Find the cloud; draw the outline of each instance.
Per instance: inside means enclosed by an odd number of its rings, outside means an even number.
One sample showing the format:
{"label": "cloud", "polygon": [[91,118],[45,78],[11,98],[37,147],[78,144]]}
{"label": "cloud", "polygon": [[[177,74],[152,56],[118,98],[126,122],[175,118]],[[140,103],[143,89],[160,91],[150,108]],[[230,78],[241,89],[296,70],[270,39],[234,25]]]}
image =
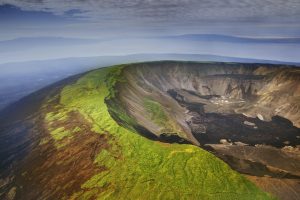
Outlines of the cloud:
{"label": "cloud", "polygon": [[173,23],[177,24],[188,23],[232,22],[250,22],[273,21],[285,21],[297,23],[300,16],[300,0],[0,0],[0,5],[11,4],[25,11],[39,11],[50,12],[56,15],[71,15],[71,16],[92,21],[103,21],[118,22],[122,21],[126,22],[135,21],[135,22],[160,24]]}
{"label": "cloud", "polygon": [[[4,14],[0,21],[0,26],[4,27],[0,34],[0,38],[12,39],[17,37],[32,36],[47,36],[97,38],[134,37],[136,36],[141,37],[149,35],[174,35],[196,33],[209,33],[231,35],[262,36],[299,37],[300,31],[300,0],[0,0],[0,7],[4,5],[12,5],[26,12],[14,12],[15,8],[11,8],[6,12],[11,12],[9,16]],[[37,13],[31,11],[40,11],[45,13]],[[16,17],[13,13],[17,13]],[[26,18],[26,15],[31,16]]]}
{"label": "cloud", "polygon": [[[209,33],[253,37],[300,37],[300,0],[0,0],[0,6],[3,10],[0,21],[1,30],[0,35],[1,40],[23,37],[61,37],[94,38],[103,40],[107,43],[88,45],[81,48],[69,48],[65,46],[49,50],[45,47],[35,47],[25,52],[24,51],[1,54],[2,60],[9,59],[25,59],[40,56],[44,58],[51,58],[53,52],[56,56],[68,56],[73,52],[72,56],[116,54],[143,52],[164,52],[212,53],[221,54],[232,53],[234,55],[243,57],[260,56],[265,59],[282,58],[296,59],[299,51],[297,44],[279,45],[275,47],[271,44],[265,48],[253,44],[249,45],[242,44],[225,47],[223,43],[219,45],[213,45],[213,43],[197,43],[193,41],[177,42],[161,40],[155,42],[151,41],[143,42],[141,38],[198,33]],[[126,42],[112,42],[114,39],[127,39]],[[20,9],[9,6],[2,5],[11,5]]]}

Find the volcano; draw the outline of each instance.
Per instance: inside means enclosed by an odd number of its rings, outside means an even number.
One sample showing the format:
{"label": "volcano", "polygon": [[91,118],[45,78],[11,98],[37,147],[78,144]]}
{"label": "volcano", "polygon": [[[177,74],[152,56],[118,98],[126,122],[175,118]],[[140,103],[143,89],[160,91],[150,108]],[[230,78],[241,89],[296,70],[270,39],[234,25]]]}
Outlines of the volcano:
{"label": "volcano", "polygon": [[282,65],[203,62],[158,61],[154,62],[127,64],[98,69],[74,76],[49,86],[26,97],[6,108],[0,114],[0,197],[8,199],[275,199],[300,199],[300,193],[300,69],[295,66]]}

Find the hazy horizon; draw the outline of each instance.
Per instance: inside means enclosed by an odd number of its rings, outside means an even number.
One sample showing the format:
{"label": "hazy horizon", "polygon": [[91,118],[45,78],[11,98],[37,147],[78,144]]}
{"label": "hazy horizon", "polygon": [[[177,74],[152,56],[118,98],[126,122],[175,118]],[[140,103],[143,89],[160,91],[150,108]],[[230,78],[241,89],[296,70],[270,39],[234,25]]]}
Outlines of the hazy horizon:
{"label": "hazy horizon", "polygon": [[0,23],[1,27],[0,36],[0,63],[54,59],[70,57],[115,56],[145,53],[212,54],[212,55],[293,62],[300,62],[300,47],[299,43],[300,33],[300,3],[292,0],[259,1],[247,0],[237,1],[233,0],[227,1],[198,1],[194,0],[182,1],[177,0],[149,1],[126,0],[122,1],[95,1],[91,0],[83,1],[42,1],[0,0]]}

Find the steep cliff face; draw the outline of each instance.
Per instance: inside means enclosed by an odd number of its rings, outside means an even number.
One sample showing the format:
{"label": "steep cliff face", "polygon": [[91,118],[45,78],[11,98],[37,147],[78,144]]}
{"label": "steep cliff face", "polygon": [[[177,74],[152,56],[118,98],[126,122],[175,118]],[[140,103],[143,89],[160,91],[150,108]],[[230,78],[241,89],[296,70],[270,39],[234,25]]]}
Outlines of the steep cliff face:
{"label": "steep cliff face", "polygon": [[[299,120],[300,92],[300,70],[296,68],[277,66],[266,66],[258,64],[240,64],[206,63],[154,62],[133,65],[125,68],[122,73],[123,81],[116,85],[117,96],[114,100],[135,122],[133,127],[146,134],[161,139],[178,137],[197,145],[201,143],[218,143],[222,138],[235,142],[240,142],[252,144],[270,144],[276,146],[284,146],[288,144],[296,145],[299,141],[298,137],[300,124]],[[124,124],[120,118],[115,114],[116,120]]]}
{"label": "steep cliff face", "polygon": [[266,83],[262,89],[257,92],[259,97],[253,106],[245,107],[245,112],[253,116],[260,114],[267,120],[271,120],[269,119],[273,116],[278,115],[288,119],[293,122],[294,126],[300,127],[300,119],[299,115],[300,107],[300,72],[299,68],[292,68],[288,69],[280,68],[260,68],[256,70],[256,74],[267,76]]}

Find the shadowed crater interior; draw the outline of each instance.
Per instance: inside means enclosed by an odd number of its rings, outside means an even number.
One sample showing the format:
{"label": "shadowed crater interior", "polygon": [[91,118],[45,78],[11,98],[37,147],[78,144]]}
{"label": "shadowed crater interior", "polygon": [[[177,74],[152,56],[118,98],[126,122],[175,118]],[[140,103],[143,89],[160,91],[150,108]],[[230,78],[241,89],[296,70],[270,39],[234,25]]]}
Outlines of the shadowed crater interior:
{"label": "shadowed crater interior", "polygon": [[[119,124],[136,131],[153,139],[165,142],[191,143],[212,152],[239,172],[260,177],[287,178],[298,179],[300,175],[299,153],[300,135],[299,101],[300,89],[300,70],[296,67],[272,65],[246,64],[164,62],[154,62],[133,65],[125,68],[122,72],[123,81],[115,85],[116,97],[106,101],[110,108],[110,113]],[[115,110],[122,110],[131,120],[121,118]]]}

